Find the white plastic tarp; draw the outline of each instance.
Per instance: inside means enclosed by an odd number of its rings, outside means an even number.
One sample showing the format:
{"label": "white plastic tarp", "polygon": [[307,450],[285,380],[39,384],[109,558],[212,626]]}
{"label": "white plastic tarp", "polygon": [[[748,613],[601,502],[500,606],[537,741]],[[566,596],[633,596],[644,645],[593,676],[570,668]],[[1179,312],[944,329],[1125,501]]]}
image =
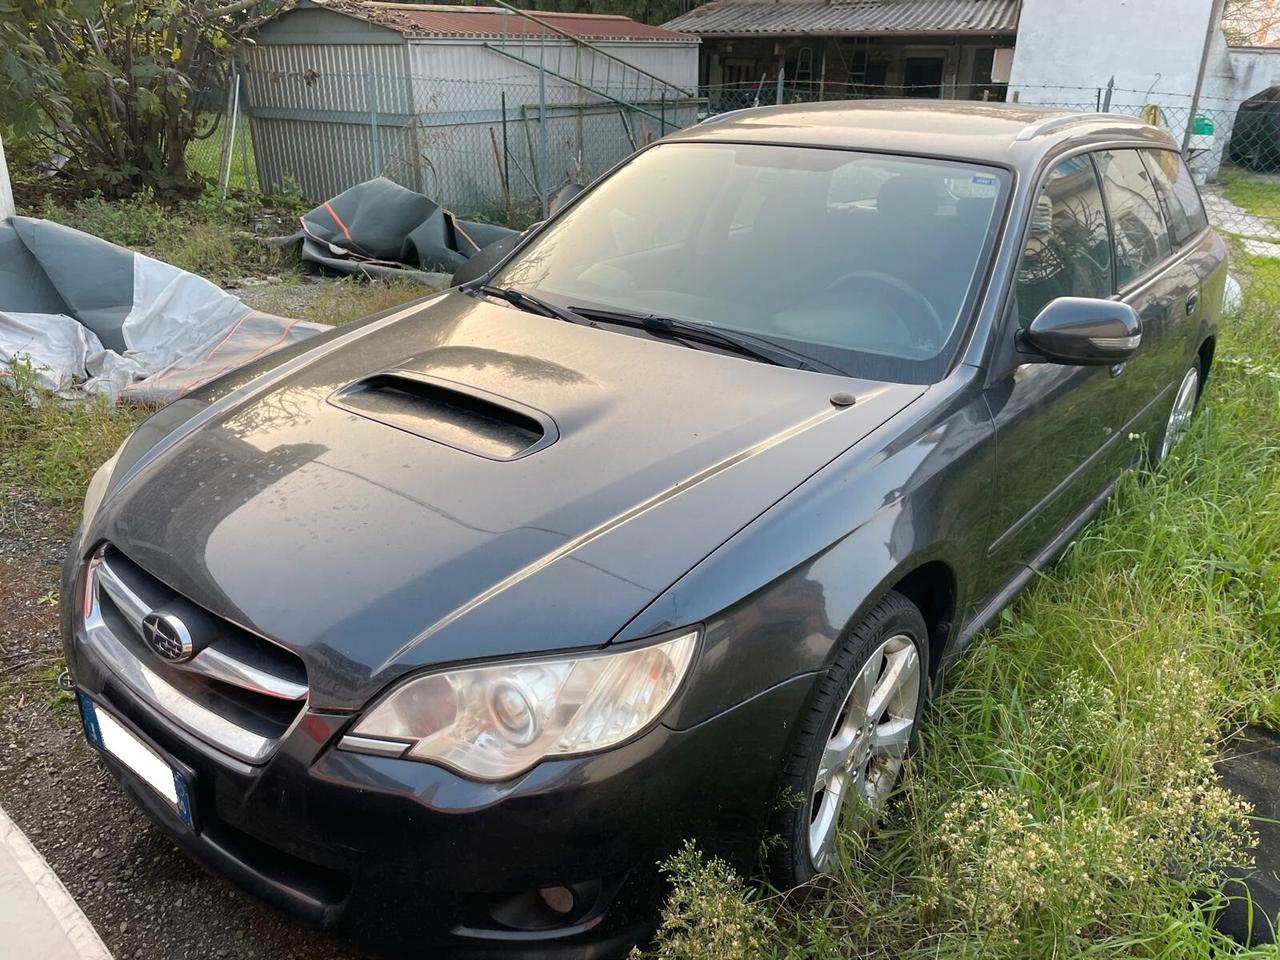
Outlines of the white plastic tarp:
{"label": "white plastic tarp", "polygon": [[0,375],[13,360],[30,362],[40,384],[55,391],[76,391],[153,401],[169,400],[216,376],[283,345],[328,329],[321,325],[277,317],[250,310],[241,300],[205,279],[171,265],[48,221],[16,217],[0,223]]}

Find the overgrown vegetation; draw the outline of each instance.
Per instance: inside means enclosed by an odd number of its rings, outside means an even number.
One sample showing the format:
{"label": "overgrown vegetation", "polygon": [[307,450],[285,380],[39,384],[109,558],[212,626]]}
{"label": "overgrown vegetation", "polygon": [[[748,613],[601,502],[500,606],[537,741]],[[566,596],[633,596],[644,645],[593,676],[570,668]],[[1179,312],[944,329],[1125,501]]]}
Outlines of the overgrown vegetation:
{"label": "overgrown vegetation", "polygon": [[0,493],[15,489],[32,493],[53,509],[67,532],[74,526],[87,483],[98,466],[109,458],[149,410],[131,405],[111,406],[103,396],[71,403],[40,389],[29,362],[16,362],[0,368]]}
{"label": "overgrown vegetation", "polygon": [[1220,169],[1217,181],[1228,200],[1247,212],[1275,222],[1280,219],[1280,179],[1247,172],[1235,167],[1225,165]]}
{"label": "overgrown vegetation", "polygon": [[1217,889],[1223,865],[1248,861],[1248,809],[1220,786],[1213,765],[1224,739],[1246,721],[1280,727],[1280,373],[1276,299],[1255,285],[1245,312],[1227,325],[1218,363],[1193,434],[1157,474],[1126,479],[1110,508],[991,630],[978,639],[922,722],[921,742],[886,821],[867,842],[844,837],[851,864],[834,877],[830,895],[807,907],[776,895],[754,897],[726,867],[686,851],[667,864],[677,881],[655,952],[663,960],[880,956],[901,958],[1189,957],[1279,955],[1275,948],[1242,949],[1213,931],[1213,901],[1196,901],[1198,892]]}
{"label": "overgrown vegetation", "polygon": [[256,226],[268,234],[286,234],[295,231],[298,205],[288,199],[279,201],[280,206],[267,208],[232,197],[226,199],[207,193],[194,199],[170,203],[161,201],[153,191],[145,188],[126,200],[109,200],[100,195],[91,195],[68,204],[47,197],[33,214],[138,250],[219,283],[246,276],[274,275],[293,266],[280,248],[265,241],[255,230]]}

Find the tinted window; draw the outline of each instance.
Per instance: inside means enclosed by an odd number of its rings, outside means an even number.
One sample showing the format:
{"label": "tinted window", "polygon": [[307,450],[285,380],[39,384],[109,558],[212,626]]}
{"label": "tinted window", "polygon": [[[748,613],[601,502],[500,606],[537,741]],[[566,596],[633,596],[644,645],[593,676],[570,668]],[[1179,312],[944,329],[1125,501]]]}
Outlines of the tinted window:
{"label": "tinted window", "polygon": [[1170,240],[1154,187],[1137,150],[1098,152],[1095,157],[1102,175],[1115,242],[1117,284],[1123,286],[1169,255],[1171,251]]}
{"label": "tinted window", "polygon": [[1148,150],[1143,152],[1147,168],[1164,208],[1174,243],[1180,245],[1199,233],[1208,223],[1197,188],[1180,154],[1170,150]]}
{"label": "tinted window", "polygon": [[565,306],[607,308],[674,318],[756,335],[855,376],[926,383],[944,373],[968,316],[968,305],[991,249],[994,226],[1009,181],[1008,173],[974,164],[789,146],[673,142],[645,150],[582,198],[504,269],[493,282],[529,290]]}
{"label": "tinted window", "polygon": [[1047,303],[1059,297],[1070,296],[1106,298],[1111,295],[1110,244],[1100,189],[1094,169],[1087,156],[1080,156],[1063,162],[1053,169],[1039,195],[1034,209],[1030,235],[1023,253],[1017,283],[1017,303],[1021,325],[1027,326]]}

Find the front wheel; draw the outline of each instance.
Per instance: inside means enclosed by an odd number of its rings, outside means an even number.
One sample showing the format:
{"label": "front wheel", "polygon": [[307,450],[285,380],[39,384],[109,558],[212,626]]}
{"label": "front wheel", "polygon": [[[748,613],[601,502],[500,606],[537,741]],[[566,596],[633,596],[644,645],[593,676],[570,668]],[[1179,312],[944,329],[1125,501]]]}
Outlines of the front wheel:
{"label": "front wheel", "polygon": [[774,825],[780,840],[770,850],[770,871],[775,884],[786,890],[808,882],[820,874],[832,872],[838,863],[838,832],[843,817],[852,818],[852,830],[867,831],[899,778],[905,756],[912,745],[925,696],[928,670],[927,628],[918,609],[902,595],[890,591],[844,640],[826,677],[821,680],[814,701],[800,721],[794,745],[783,768],[781,799]]}

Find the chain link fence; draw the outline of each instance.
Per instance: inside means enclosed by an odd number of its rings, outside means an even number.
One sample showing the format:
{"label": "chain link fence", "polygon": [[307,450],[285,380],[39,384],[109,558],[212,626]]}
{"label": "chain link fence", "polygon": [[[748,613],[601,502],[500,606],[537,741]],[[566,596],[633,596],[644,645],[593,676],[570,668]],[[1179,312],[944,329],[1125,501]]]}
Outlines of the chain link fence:
{"label": "chain link fence", "polygon": [[384,176],[442,202],[462,215],[520,227],[537,219],[566,186],[585,185],[641,147],[666,134],[727,111],[770,104],[899,97],[931,92],[974,105],[1001,100],[1077,111],[1126,113],[1167,129],[1178,142],[1201,189],[1210,220],[1231,246],[1235,276],[1280,302],[1280,87],[1239,102],[1202,96],[1194,105],[1188,92],[1093,87],[1007,90],[989,85],[925,91],[900,88],[773,81],[699,88],[695,97],[669,96],[655,87],[585,90],[564,84],[529,82],[528,75],[505,80],[447,80],[365,73],[274,73],[264,77],[233,70],[228,89],[208,98],[210,135],[192,143],[188,162],[224,191],[301,196],[317,203],[371,177]]}
{"label": "chain link fence", "polygon": [[233,59],[228,62],[223,82],[199,93],[199,115],[195,139],[187,146],[186,159],[188,169],[199,174],[225,196],[230,192],[245,194],[257,194],[259,190],[255,156],[244,88],[244,78],[237,61]]}

